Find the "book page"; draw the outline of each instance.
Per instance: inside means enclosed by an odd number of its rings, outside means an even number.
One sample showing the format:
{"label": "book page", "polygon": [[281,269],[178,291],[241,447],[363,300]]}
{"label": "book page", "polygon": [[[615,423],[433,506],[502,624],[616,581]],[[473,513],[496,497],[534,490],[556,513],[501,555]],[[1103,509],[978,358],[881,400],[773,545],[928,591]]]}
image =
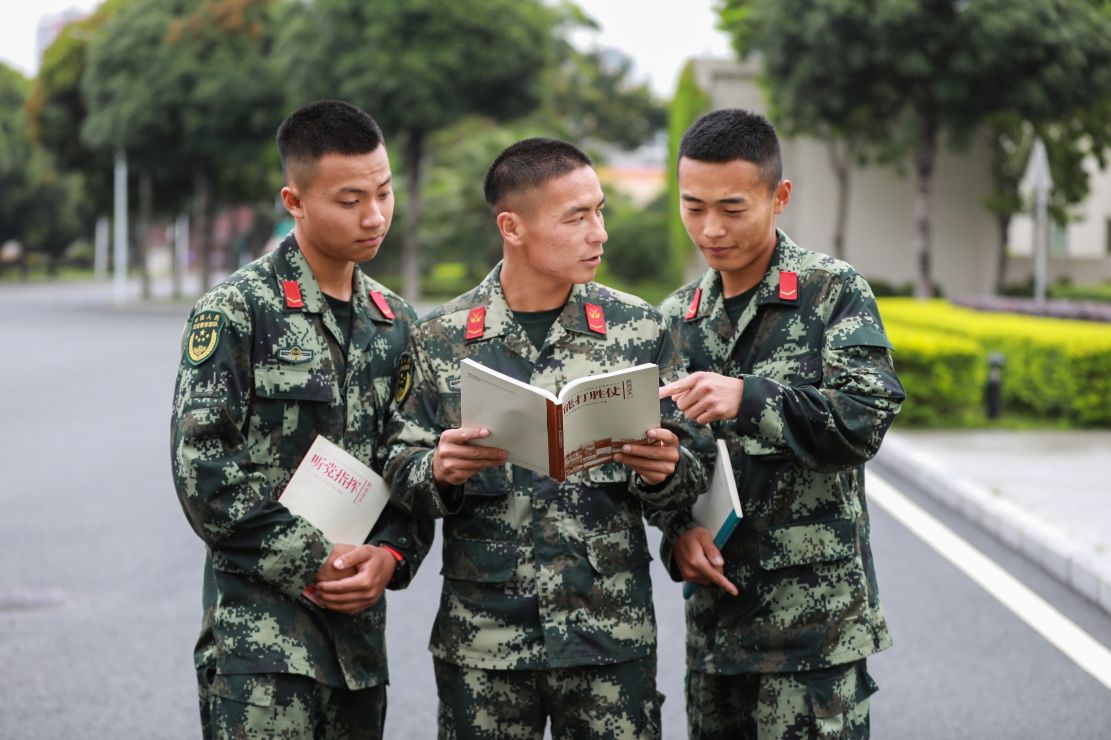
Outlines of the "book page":
{"label": "book page", "polygon": [[389,500],[389,488],[383,479],[359,460],[323,436],[318,435],[278,500],[293,513],[303,517],[323,532],[326,537],[334,543],[357,545],[363,544]]}
{"label": "book page", "polygon": [[509,453],[508,462],[544,475],[549,475],[548,402],[557,400],[551,393],[498,372],[469,359],[463,359],[461,363],[461,422],[463,426],[488,428],[491,433],[487,439],[470,442],[475,445],[505,449]]}
{"label": "book page", "polygon": [[611,460],[615,451],[624,443],[644,440],[646,431],[660,426],[659,379],[658,366],[644,363],[635,367],[578,379],[569,383],[561,390],[566,475],[570,475]]}

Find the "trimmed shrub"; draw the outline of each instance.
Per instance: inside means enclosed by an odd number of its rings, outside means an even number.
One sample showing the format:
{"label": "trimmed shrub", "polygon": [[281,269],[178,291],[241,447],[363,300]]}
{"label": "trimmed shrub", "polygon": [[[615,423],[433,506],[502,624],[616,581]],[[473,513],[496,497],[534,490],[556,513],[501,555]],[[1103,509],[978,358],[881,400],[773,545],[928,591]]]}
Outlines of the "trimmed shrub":
{"label": "trimmed shrub", "polygon": [[982,420],[983,393],[987,367],[981,349],[976,342],[958,335],[935,331],[889,320],[885,322],[888,335],[895,348],[894,356],[895,368],[908,396],[898,416],[900,424],[922,426],[965,426]]}
{"label": "trimmed shrub", "polygon": [[962,336],[979,345],[981,362],[986,363],[987,353],[1000,352],[1007,358],[1002,381],[1005,408],[1048,419],[1062,418],[1080,426],[1111,425],[1111,324],[1043,318],[1004,313],[982,312],[956,307],[946,302],[891,298],[880,300],[881,313],[887,323]]}

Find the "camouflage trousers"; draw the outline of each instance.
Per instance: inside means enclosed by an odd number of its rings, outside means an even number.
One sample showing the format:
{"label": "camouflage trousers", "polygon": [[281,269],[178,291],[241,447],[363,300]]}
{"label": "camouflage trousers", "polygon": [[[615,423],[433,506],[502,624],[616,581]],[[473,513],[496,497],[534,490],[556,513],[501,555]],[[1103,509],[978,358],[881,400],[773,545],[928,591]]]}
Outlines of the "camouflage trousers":
{"label": "camouflage trousers", "polygon": [[386,685],[359,690],[351,690],[323,685],[308,677],[290,674],[260,674],[220,675],[209,669],[198,671],[199,702],[203,735],[206,739],[246,738],[321,739],[355,739],[380,740],[383,736],[386,707]]}
{"label": "camouflage trousers", "polygon": [[660,707],[664,696],[656,691],[656,657],[649,657],[607,666],[591,666],[538,670],[485,670],[454,665],[438,659],[434,660],[439,699],[439,739],[444,740],[528,740],[544,738],[545,726],[550,717],[552,739],[560,740],[564,738],[621,739],[656,739],[660,737]]}
{"label": "camouflage trousers", "polygon": [[866,670],[866,660],[824,669],[794,673],[717,675],[688,671],[686,685],[688,729],[690,740],[866,740],[869,736],[869,698],[878,688]]}

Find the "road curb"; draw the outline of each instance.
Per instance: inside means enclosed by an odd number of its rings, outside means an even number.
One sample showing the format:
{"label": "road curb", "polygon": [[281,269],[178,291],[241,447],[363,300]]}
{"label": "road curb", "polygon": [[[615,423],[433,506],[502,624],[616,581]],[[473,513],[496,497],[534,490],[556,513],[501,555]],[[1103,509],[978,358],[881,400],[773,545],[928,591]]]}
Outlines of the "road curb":
{"label": "road curb", "polygon": [[957,512],[1023,555],[1065,584],[1111,614],[1111,568],[1092,553],[1076,544],[1066,531],[1043,520],[981,486],[956,474],[940,460],[932,455],[914,449],[913,442],[897,434],[888,434],[871,466],[888,480],[906,483]]}

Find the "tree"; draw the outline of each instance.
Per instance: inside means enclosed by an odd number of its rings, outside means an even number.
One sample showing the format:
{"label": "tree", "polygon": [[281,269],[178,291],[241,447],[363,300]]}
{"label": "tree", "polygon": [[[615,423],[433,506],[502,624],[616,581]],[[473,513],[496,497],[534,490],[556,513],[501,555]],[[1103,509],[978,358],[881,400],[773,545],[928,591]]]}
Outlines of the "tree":
{"label": "tree", "polygon": [[464,3],[445,3],[434,0],[316,0],[310,4],[294,4],[281,24],[283,32],[277,57],[285,61],[283,74],[294,106],[325,96],[346,99],[368,110],[382,126],[388,141],[400,138],[404,174],[403,277],[405,297],[411,301],[419,299],[420,260],[417,228],[422,216],[421,193],[428,136],[469,115],[482,115],[498,120],[510,120],[535,109],[541,100],[541,73],[552,60],[552,33],[556,15],[537,0],[486,0]]}
{"label": "tree", "polygon": [[211,284],[211,221],[215,188],[222,180],[257,181],[263,177],[243,178],[244,169],[256,173],[270,142],[280,110],[281,90],[270,63],[270,0],[134,0],[123,5],[92,40],[82,89],[89,112],[81,133],[90,146],[106,152],[124,151],[139,172],[140,222],[149,221],[152,183],[158,179],[178,185],[187,178],[191,180],[194,216],[191,230],[200,255],[202,288]]}
{"label": "tree", "polygon": [[60,169],[81,175],[84,182],[83,196],[94,213],[110,211],[112,190],[112,157],[91,148],[80,138],[80,131],[88,114],[81,88],[81,80],[87,67],[88,49],[92,38],[103,24],[116,12],[123,0],[107,0],[88,18],[68,23],[45,51],[27,106],[31,139],[49,150]]}
{"label": "tree", "polygon": [[[770,89],[788,116],[795,114],[799,103],[791,73],[819,77],[829,67],[849,74],[840,84],[811,84],[801,119],[809,126],[812,119],[807,113],[817,107],[822,121],[836,109],[837,100],[818,103],[818,99],[842,97],[854,89],[862,120],[883,123],[879,138],[895,152],[910,154],[915,190],[914,213],[918,270],[915,294],[927,297],[932,283],[930,213],[935,162],[943,136],[958,144],[967,140],[978,127],[1007,112],[1034,123],[1056,120],[1088,107],[1093,99],[1106,96],[1109,34],[1106,13],[1090,0],[1030,0],[1021,4],[1002,0],[864,0],[856,3],[755,0],[731,4],[741,18],[741,47],[790,54],[790,61],[778,57],[766,67]],[[791,22],[772,26],[762,21],[789,6]],[[796,43],[783,43],[781,36],[797,33]],[[818,45],[804,43],[808,37],[823,42]],[[848,58],[850,63],[842,66],[838,58]]]}
{"label": "tree", "polygon": [[0,243],[12,237],[19,239],[27,249],[42,251],[49,257],[49,267],[53,272],[63,251],[80,233],[78,181],[74,178],[63,174],[56,169],[48,152],[30,140],[25,109],[31,88],[30,83],[18,71],[0,64],[0,191],[5,195],[0,200]]}
{"label": "tree", "polygon": [[835,220],[832,238],[832,255],[845,260],[845,247],[852,169],[881,148],[888,133],[883,121],[894,112],[895,103],[886,89],[874,85],[873,69],[881,63],[870,46],[858,45],[847,51],[843,45],[847,39],[868,38],[872,10],[867,3],[813,3],[806,0],[785,0],[781,2],[762,2],[751,0],[726,0],[720,10],[721,28],[731,35],[735,51],[743,58],[757,50],[762,56],[772,118],[786,135],[810,135],[824,142],[837,185]]}

